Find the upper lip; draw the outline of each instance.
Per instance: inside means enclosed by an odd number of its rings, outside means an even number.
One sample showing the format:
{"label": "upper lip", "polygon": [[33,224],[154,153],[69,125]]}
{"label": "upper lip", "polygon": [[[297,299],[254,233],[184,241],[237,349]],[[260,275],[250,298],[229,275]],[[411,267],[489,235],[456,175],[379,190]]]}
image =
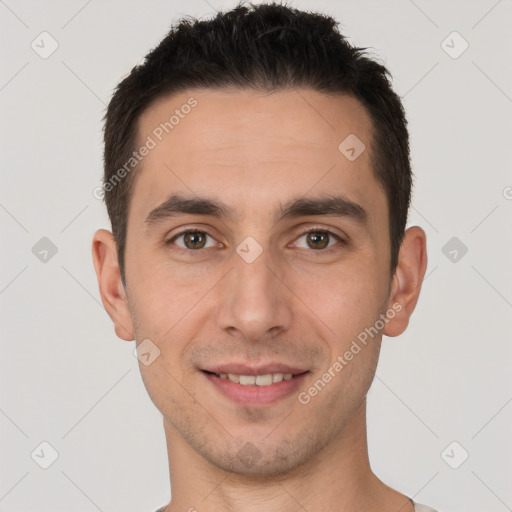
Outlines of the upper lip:
{"label": "upper lip", "polygon": [[298,375],[307,371],[309,371],[302,368],[279,363],[270,363],[258,366],[251,366],[244,364],[231,363],[229,364],[224,364],[202,368],[203,371],[219,374],[230,374],[254,376],[278,373]]}

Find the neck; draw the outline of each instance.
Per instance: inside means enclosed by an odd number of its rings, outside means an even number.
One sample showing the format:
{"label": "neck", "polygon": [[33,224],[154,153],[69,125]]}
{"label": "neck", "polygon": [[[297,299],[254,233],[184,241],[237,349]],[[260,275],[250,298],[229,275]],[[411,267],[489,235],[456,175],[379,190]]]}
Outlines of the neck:
{"label": "neck", "polygon": [[228,512],[260,512],[263,504],[266,512],[296,512],[300,510],[328,510],[342,512],[358,510],[370,512],[413,512],[413,506],[408,498],[387,486],[376,477],[371,470],[368,457],[366,430],[366,399],[341,434],[312,459],[303,465],[281,475],[266,476],[229,473],[208,462],[188,445],[168,421],[164,420],[168,452],[172,500],[165,512],[191,511],[206,512],[216,512],[220,510]]}

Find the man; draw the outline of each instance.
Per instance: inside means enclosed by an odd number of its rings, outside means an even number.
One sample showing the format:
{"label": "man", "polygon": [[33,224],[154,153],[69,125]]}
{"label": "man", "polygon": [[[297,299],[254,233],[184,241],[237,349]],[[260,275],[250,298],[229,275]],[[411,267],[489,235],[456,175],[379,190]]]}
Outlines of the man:
{"label": "man", "polygon": [[93,257],[102,300],[120,339],[136,340],[143,380],[152,400],[163,416],[171,482],[171,501],[159,511],[309,511],[422,512],[433,511],[382,483],[369,467],[366,432],[366,398],[377,364],[382,336],[397,336],[405,330],[417,302],[427,263],[425,231],[416,226],[405,230],[411,189],[408,135],[402,103],[389,84],[386,69],[346,42],[331,18],[272,4],[235,8],[208,21],[184,20],[119,84],[106,113],[104,193],[113,231],[98,230],[93,239]]}

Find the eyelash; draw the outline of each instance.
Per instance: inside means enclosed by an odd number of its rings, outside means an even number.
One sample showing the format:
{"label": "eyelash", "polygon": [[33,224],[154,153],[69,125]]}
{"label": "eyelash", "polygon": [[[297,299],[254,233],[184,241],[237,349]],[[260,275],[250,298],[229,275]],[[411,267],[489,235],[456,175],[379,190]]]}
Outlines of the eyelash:
{"label": "eyelash", "polygon": [[[334,237],[339,243],[325,249],[321,249],[317,250],[313,249],[309,249],[309,252],[312,252],[316,254],[314,255],[329,254],[339,249],[339,246],[344,246],[348,245],[347,241],[342,238],[338,235],[324,228],[316,228],[309,228],[305,231],[299,234],[296,239],[300,238],[305,235],[311,233],[320,233],[327,234],[331,237]],[[202,233],[213,238],[215,238],[206,231],[198,229],[186,229],[176,234],[166,242],[166,245],[170,245],[179,237],[188,233]],[[200,253],[206,249],[199,249],[195,250],[191,249],[187,249],[177,246],[176,250],[190,254],[191,253],[196,252]]]}

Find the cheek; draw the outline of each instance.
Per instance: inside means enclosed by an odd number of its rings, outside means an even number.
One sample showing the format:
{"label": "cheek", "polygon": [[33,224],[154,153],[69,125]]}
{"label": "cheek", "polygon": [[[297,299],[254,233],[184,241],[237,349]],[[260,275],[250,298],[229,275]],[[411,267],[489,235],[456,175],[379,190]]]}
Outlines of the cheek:
{"label": "cheek", "polygon": [[211,274],[203,279],[191,279],[182,268],[171,269],[166,265],[150,265],[135,272],[132,281],[133,294],[131,294],[132,303],[131,308],[136,318],[135,335],[139,342],[148,338],[160,349],[159,361],[167,368],[172,368],[173,375],[182,378],[190,370],[184,356],[189,344],[205,326],[207,318],[211,317],[209,308],[213,297],[212,289],[218,280],[217,276]]}
{"label": "cheek", "polygon": [[386,294],[386,287],[383,280],[381,283],[375,267],[361,259],[361,263],[336,268],[333,266],[329,271],[307,277],[302,276],[296,280],[293,287],[310,310],[309,314],[313,314],[324,323],[329,333],[329,337],[337,340],[342,346],[358,335],[361,330],[374,324],[380,313],[385,302]]}
{"label": "cheek", "polygon": [[329,417],[337,429],[348,419],[361,404],[370,388],[377,365],[380,347],[380,340],[374,339],[366,345],[358,343],[359,348],[349,351],[352,355],[350,360],[347,359],[347,352],[342,353],[339,361],[343,361],[343,368],[340,372],[330,371],[335,375],[327,385],[324,404],[317,404],[323,411],[330,410]]}
{"label": "cheek", "polygon": [[206,273],[197,276],[199,265],[190,264],[173,261],[166,256],[165,250],[136,249],[130,252],[130,267],[127,276],[130,286],[139,298],[137,302],[137,312],[143,319],[150,320],[155,326],[161,323],[168,325],[184,316],[186,312],[198,299],[211,276]]}
{"label": "cheek", "polygon": [[161,279],[156,280],[146,279],[137,290],[137,297],[135,307],[138,324],[138,336],[148,337],[160,345],[166,345],[165,349],[169,350],[169,345],[176,347],[177,333],[181,333],[179,339],[183,339],[183,330],[187,324],[187,318],[193,317],[194,306],[198,307],[201,297],[196,290],[183,286],[178,286],[174,283]]}

